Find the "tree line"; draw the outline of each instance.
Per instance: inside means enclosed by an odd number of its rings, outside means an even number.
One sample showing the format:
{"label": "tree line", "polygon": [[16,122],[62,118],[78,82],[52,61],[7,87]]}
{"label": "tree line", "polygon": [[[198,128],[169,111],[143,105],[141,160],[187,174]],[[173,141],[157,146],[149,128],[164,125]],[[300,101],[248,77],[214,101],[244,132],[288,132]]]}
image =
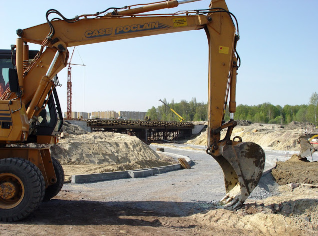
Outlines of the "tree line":
{"label": "tree line", "polygon": [[[265,103],[258,105],[248,106],[250,105],[238,105],[236,109],[235,120],[247,120],[258,123],[283,124],[287,124],[293,121],[304,122],[308,122],[317,125],[318,101],[318,95],[315,91],[310,98],[308,104],[298,105],[287,105],[283,106],[277,105],[276,106],[269,103]],[[207,103],[197,102],[195,97],[191,101],[181,100],[178,104],[172,100],[169,104],[165,99],[163,100],[169,107],[163,104],[157,108],[153,107],[147,111],[147,115],[151,120],[174,121],[179,121],[178,117],[169,109],[171,108],[184,118],[185,121],[207,121]],[[225,116],[225,120],[229,120],[229,113],[226,109]]]}
{"label": "tree line", "polygon": [[191,98],[193,99],[189,102],[185,100],[181,100],[179,103],[175,103],[173,99],[169,104],[166,99],[163,99],[163,102],[168,105],[169,106],[167,106],[163,104],[157,107],[156,109],[153,105],[153,107],[147,111],[147,115],[151,120],[172,121],[179,121],[179,120],[178,116],[173,113],[170,109],[171,108],[181,116],[183,117],[184,121],[203,121],[207,120],[207,103],[199,102],[196,101],[196,98]]}

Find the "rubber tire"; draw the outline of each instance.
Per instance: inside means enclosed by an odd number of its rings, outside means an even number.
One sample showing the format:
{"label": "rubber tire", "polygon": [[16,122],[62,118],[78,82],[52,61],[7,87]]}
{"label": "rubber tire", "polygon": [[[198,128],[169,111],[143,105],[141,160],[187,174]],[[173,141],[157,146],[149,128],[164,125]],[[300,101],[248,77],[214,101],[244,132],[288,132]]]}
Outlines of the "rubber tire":
{"label": "rubber tire", "polygon": [[0,221],[11,222],[21,220],[25,218],[35,210],[41,203],[43,199],[45,191],[45,182],[42,174],[38,167],[29,161],[21,158],[6,158],[0,160],[0,173],[8,173],[16,175],[21,181],[24,187],[24,196],[22,200],[18,205],[13,208],[9,209],[0,209]]}
{"label": "rubber tire", "polygon": [[62,188],[64,183],[64,172],[63,168],[58,160],[53,157],[51,157],[52,159],[54,170],[56,175],[57,181],[55,184],[51,185],[46,188],[44,197],[43,201],[45,202],[50,200],[58,194]]}

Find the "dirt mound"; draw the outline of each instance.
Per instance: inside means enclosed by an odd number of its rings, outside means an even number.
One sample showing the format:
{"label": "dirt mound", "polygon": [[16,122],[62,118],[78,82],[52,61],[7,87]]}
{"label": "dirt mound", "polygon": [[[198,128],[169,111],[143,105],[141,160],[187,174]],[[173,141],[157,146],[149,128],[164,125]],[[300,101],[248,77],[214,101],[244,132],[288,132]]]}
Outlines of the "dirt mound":
{"label": "dirt mound", "polygon": [[69,181],[71,175],[80,174],[84,174],[101,173],[126,170],[148,168],[169,165],[175,161],[173,159],[163,155],[159,155],[148,146],[136,137],[123,134],[106,132],[95,132],[76,135],[72,134],[68,135],[67,138],[60,139],[59,143],[51,147],[51,155],[60,161],[65,172],[66,181]]}
{"label": "dirt mound", "polygon": [[297,155],[293,155],[288,161],[284,162],[277,162],[277,163],[276,167],[272,170],[272,174],[278,184],[282,185],[291,183],[310,184],[318,185],[318,176],[317,172],[318,168],[318,162],[307,162],[299,160]]}
{"label": "dirt mound", "polygon": [[[295,124],[291,124],[290,126],[286,126],[271,124],[257,124],[259,123],[251,124],[246,122],[241,125],[236,126],[233,130],[232,137],[240,136],[244,142],[254,142],[265,148],[276,150],[284,150],[299,151],[300,147],[297,141],[300,136],[304,133],[306,129],[303,126]],[[202,145],[207,145],[207,132],[204,132],[194,139],[188,141],[187,144]],[[225,132],[220,133],[224,138]]]}
{"label": "dirt mound", "polygon": [[313,189],[305,187],[300,187],[292,190],[288,185],[280,186],[280,195],[256,201],[248,200],[242,209],[234,211],[223,209],[218,209],[212,210],[205,214],[198,214],[193,217],[202,225],[211,228],[210,229],[219,233],[215,235],[224,235],[232,232],[235,235],[316,235],[318,230],[318,189]]}
{"label": "dirt mound", "polygon": [[51,147],[51,153],[63,164],[119,164],[130,163],[143,160],[158,160],[160,159],[159,155],[136,137],[122,134],[106,132],[95,132],[79,135],[69,135],[69,137],[65,139],[61,139],[57,145]]}

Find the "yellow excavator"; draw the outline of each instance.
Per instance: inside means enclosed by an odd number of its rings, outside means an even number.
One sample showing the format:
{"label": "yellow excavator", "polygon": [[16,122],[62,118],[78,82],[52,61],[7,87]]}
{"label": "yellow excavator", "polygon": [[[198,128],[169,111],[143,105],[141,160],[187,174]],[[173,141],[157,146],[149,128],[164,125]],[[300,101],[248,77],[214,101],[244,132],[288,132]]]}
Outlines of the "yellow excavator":
{"label": "yellow excavator", "polygon": [[171,110],[178,118],[180,122],[183,122],[184,120],[184,118],[180,115],[173,109],[168,105],[160,99],[158,100],[161,102]]}
{"label": "yellow excavator", "polygon": [[[1,150],[0,163],[0,221],[17,221],[26,217],[38,207],[42,201],[47,201],[56,196],[63,186],[63,169],[57,160],[51,156],[48,145],[53,145],[57,143],[62,121],[62,115],[55,87],[59,85],[57,74],[67,66],[69,55],[68,47],[154,35],[194,30],[202,30],[206,32],[209,52],[208,61],[208,132],[207,151],[220,165],[224,173],[226,196],[219,202],[229,208],[239,208],[257,185],[262,175],[265,161],[265,155],[263,150],[259,145],[249,142],[243,142],[240,137],[231,138],[232,132],[237,123],[234,119],[234,114],[236,110],[236,81],[237,71],[240,65],[240,59],[236,50],[236,46],[239,39],[239,30],[236,17],[230,12],[224,0],[212,0],[207,9],[185,11],[181,11],[171,14],[150,14],[151,11],[173,7],[196,0],[171,0],[146,4],[139,4],[117,8],[112,7],[100,12],[92,14],[85,14],[69,19],[53,8],[46,12],[46,23],[23,29],[18,29],[16,45],[12,47],[12,54],[16,55],[14,64],[7,68],[2,68],[2,75],[9,85],[1,96],[0,103],[0,146]],[[40,46],[38,52],[31,60],[28,47],[29,42]],[[229,106],[230,120],[224,121],[225,106]],[[222,130],[226,131],[225,137],[221,139]]]}
{"label": "yellow excavator", "polygon": [[312,140],[318,137],[318,135],[314,135],[309,138],[309,139],[305,136],[301,136],[298,140],[299,145],[300,143],[300,151],[298,155],[299,160],[308,161],[307,157],[311,156],[312,159],[312,154],[318,150],[313,146]]}

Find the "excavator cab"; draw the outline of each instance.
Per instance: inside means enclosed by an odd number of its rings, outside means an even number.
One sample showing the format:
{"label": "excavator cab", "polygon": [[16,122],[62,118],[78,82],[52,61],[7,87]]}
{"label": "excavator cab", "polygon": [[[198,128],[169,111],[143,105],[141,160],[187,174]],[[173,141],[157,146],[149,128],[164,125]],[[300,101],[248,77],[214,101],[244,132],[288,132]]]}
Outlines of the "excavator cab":
{"label": "excavator cab", "polygon": [[[15,68],[16,52],[15,50],[10,50],[0,49],[0,98],[7,88],[10,88],[10,91],[15,93],[19,93],[20,89],[19,90],[19,85],[17,72]],[[29,53],[29,59],[33,59],[38,52],[38,51],[34,50],[30,50]]]}
{"label": "excavator cab", "polygon": [[38,117],[38,119],[35,123],[35,128],[34,135],[35,137],[39,135],[54,135],[59,133],[62,127],[63,121],[62,113],[60,108],[59,107],[58,99],[56,91],[54,91],[54,93],[47,97],[47,101],[43,108],[42,109]]}
{"label": "excavator cab", "polygon": [[[45,102],[38,116],[37,120],[33,120],[30,124],[31,127],[27,142],[37,142],[37,136],[51,135],[55,135],[59,133],[62,127],[63,122],[63,118],[61,109],[57,93],[55,88],[53,88],[52,93],[47,95]],[[5,91],[8,87],[12,93],[16,93],[19,98],[21,94],[17,72],[15,68],[16,50],[0,50],[0,68],[2,73],[0,77],[0,98]],[[37,50],[29,50],[29,60],[34,59],[38,52]],[[55,76],[55,80],[58,80],[57,76]],[[29,106],[26,104],[26,108]]]}

